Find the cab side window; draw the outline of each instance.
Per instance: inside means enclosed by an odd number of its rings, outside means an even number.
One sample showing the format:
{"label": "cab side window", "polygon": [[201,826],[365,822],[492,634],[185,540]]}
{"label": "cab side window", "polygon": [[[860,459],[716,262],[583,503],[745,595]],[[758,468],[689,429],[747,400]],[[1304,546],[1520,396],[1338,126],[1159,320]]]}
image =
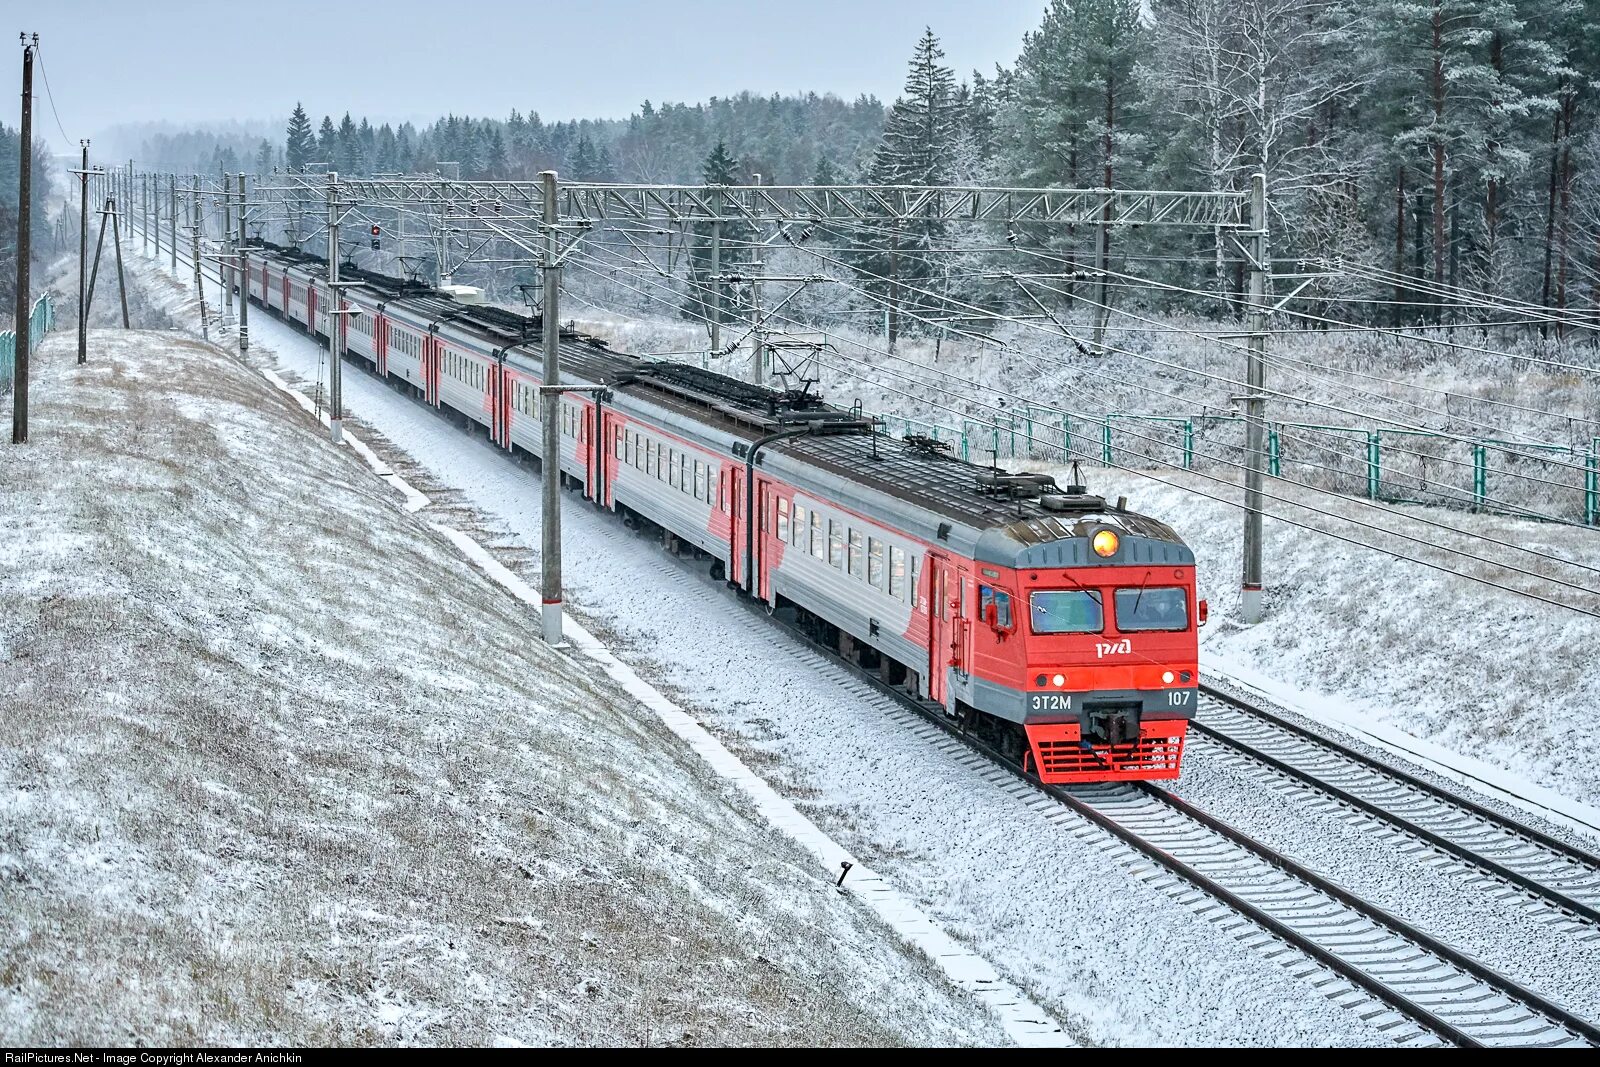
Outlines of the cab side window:
{"label": "cab side window", "polygon": [[1011,596],[1004,591],[994,589],[988,586],[980,586],[980,619],[989,622],[991,606],[994,610],[994,625],[1002,629],[1009,629],[1012,625]]}

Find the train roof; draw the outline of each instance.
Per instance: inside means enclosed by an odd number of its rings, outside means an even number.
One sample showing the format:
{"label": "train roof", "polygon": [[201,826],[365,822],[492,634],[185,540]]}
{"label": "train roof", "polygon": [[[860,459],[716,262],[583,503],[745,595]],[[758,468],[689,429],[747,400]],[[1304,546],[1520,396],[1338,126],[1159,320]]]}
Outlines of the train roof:
{"label": "train roof", "polygon": [[[587,380],[633,395],[751,444],[783,430],[807,427],[813,432],[770,442],[761,455],[776,453],[977,531],[978,557],[1008,566],[1066,566],[1093,563],[1193,563],[1193,555],[1169,525],[1109,503],[1078,486],[1058,487],[1052,477],[974,464],[952,454],[949,444],[918,436],[891,438],[857,409],[840,408],[807,391],[771,389],[692,365],[644,359],[611,350],[604,341],[563,329],[560,348],[563,367]],[[503,348],[518,347],[535,356],[544,326],[539,318],[492,305],[463,303],[427,284],[342,265],[341,274],[388,299],[402,299],[422,317],[478,331]],[[1119,531],[1134,558],[1101,560],[1089,554],[1088,537],[1105,527]],[[324,258],[265,243],[278,258],[325,272]]]}

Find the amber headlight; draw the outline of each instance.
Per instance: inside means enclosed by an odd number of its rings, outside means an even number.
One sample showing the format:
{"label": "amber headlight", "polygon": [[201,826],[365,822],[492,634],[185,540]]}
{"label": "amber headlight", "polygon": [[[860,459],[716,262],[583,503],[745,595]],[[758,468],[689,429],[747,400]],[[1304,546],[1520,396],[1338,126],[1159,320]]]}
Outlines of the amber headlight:
{"label": "amber headlight", "polygon": [[1093,535],[1091,544],[1095,553],[1101,557],[1108,558],[1116,554],[1119,547],[1119,536],[1111,530],[1101,530]]}

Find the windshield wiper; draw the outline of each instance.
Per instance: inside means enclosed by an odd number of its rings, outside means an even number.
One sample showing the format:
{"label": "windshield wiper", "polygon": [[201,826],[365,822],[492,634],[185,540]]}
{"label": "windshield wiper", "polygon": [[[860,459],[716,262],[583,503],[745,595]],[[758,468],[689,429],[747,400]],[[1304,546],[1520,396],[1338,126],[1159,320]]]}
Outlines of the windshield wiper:
{"label": "windshield wiper", "polygon": [[1150,580],[1151,572],[1148,568],[1139,587],[1139,591],[1130,613],[1137,619],[1138,608],[1142,599],[1142,595]]}

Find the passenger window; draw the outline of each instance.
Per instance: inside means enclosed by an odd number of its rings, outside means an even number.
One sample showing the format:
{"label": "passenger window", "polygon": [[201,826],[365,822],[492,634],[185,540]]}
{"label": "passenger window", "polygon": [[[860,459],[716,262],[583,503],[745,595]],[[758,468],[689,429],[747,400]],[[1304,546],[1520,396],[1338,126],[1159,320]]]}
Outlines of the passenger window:
{"label": "passenger window", "polygon": [[804,540],[807,529],[807,511],[805,507],[796,503],[793,512],[794,520],[792,530],[793,537],[791,542],[794,546],[804,548]]}
{"label": "passenger window", "polygon": [[842,569],[844,561],[844,528],[839,522],[829,519],[828,528],[828,561],[831,566]]}
{"label": "passenger window", "polygon": [[694,498],[701,500],[705,499],[706,477],[706,468],[704,463],[697,459],[694,463]]}
{"label": "passenger window", "polygon": [[851,528],[848,534],[848,564],[847,569],[850,576],[859,577],[864,577],[862,543],[862,536],[859,530]]}
{"label": "passenger window", "polygon": [[668,449],[668,481],[670,486],[676,488],[680,485],[679,470],[679,464],[682,455],[672,449]]}
{"label": "passenger window", "polygon": [[810,517],[810,550],[812,555],[819,559],[826,559],[826,548],[822,516],[819,512],[812,510]]}
{"label": "passenger window", "polygon": [[875,538],[868,538],[868,584],[878,588],[883,588],[883,570],[884,561],[883,557],[884,543]]}
{"label": "passenger window", "polygon": [[905,584],[906,555],[903,549],[891,545],[889,553],[888,593],[891,597],[904,600]]}
{"label": "passenger window", "polygon": [[787,543],[790,539],[790,527],[789,504],[788,500],[780,497],[776,502],[776,532],[778,540]]}

